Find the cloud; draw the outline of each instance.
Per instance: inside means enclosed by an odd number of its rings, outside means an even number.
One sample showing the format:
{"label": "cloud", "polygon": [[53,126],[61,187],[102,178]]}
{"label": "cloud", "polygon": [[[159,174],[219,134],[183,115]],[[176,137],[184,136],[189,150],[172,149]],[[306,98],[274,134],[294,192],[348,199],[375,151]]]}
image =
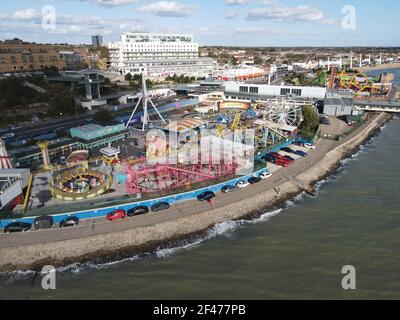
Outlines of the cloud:
{"label": "cloud", "polygon": [[16,20],[31,20],[39,17],[40,15],[41,14],[34,9],[25,9],[27,10],[22,10],[14,12],[13,14],[4,16],[4,17]]}
{"label": "cloud", "polygon": [[97,4],[101,6],[107,7],[111,7],[118,6],[126,5],[137,2],[139,0],[81,0],[79,1],[85,2],[89,2]]}
{"label": "cloud", "polygon": [[226,14],[226,18],[229,19],[233,19],[239,16],[240,14],[240,12],[236,11],[230,11]]}
{"label": "cloud", "polygon": [[186,5],[175,2],[159,1],[160,2],[152,3],[142,7],[139,11],[145,12],[149,12],[162,17],[184,17],[190,15],[195,11],[195,7],[191,5]]}
{"label": "cloud", "polygon": [[244,5],[249,3],[253,0],[225,0],[225,3],[229,5]]}
{"label": "cloud", "polygon": [[11,32],[28,41],[35,37],[43,39],[48,39],[48,34],[59,35],[64,35],[68,42],[74,42],[80,39],[87,39],[88,42],[91,35],[95,34],[110,35],[117,37],[123,32],[141,31],[145,30],[144,22],[139,19],[124,19],[104,18],[96,16],[70,15],[57,15],[56,24],[56,28],[44,30],[42,27],[42,18],[40,13],[31,9],[19,11],[9,14],[0,14],[0,34],[4,37]]}
{"label": "cloud", "polygon": [[264,0],[263,2],[270,5],[266,7],[254,9],[249,11],[247,15],[247,20],[274,20],[282,22],[308,22],[324,24],[331,24],[336,23],[334,19],[325,17],[324,13],[320,10],[314,7],[307,5],[300,5],[296,7],[288,7],[279,3],[278,1],[274,0]]}

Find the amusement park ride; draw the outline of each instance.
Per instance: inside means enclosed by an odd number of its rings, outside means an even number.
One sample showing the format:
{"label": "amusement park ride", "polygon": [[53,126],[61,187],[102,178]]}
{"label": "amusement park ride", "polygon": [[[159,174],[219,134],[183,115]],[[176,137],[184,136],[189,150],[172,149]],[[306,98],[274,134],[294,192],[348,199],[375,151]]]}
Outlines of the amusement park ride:
{"label": "amusement park ride", "polygon": [[239,165],[234,161],[225,162],[209,160],[207,164],[199,162],[186,165],[170,165],[160,164],[148,165],[143,158],[140,163],[129,167],[127,171],[127,178],[126,187],[129,194],[145,193],[158,192],[164,190],[169,190],[192,185],[192,184],[206,181],[233,174]]}
{"label": "amusement park ride", "polygon": [[297,132],[297,130],[303,120],[302,111],[301,106],[293,103],[289,103],[282,99],[277,99],[274,101],[270,101],[263,105],[259,106],[258,114],[262,117],[253,123],[257,125],[256,132],[258,147],[266,147],[270,144],[274,144],[283,139],[287,139],[292,135]]}
{"label": "amusement park ride", "polygon": [[336,67],[332,69],[330,78],[327,83],[327,88],[332,89],[337,88],[347,90],[351,90],[356,98],[358,97],[365,96],[379,98],[379,97],[384,98],[390,91],[392,87],[392,82],[394,78],[394,74],[382,74],[378,77],[371,77],[366,75],[366,74],[355,71],[337,71]]}
{"label": "amusement park ride", "polygon": [[142,75],[142,91],[139,99],[129,119],[126,124],[126,128],[128,128],[137,109],[141,102],[142,102],[143,108],[143,121],[142,130],[143,132],[148,125],[150,121],[149,115],[148,112],[148,103],[152,104],[151,105],[155,110],[161,120],[165,125],[167,123],[166,122],[151,99],[147,91],[146,80],[146,72],[147,71],[143,70]]}

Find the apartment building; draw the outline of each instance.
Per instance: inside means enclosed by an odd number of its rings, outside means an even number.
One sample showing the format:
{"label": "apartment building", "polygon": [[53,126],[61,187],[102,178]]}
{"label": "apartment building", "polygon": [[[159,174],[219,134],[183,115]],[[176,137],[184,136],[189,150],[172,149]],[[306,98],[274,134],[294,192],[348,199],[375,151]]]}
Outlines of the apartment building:
{"label": "apartment building", "polygon": [[126,74],[128,73],[135,74],[140,73],[145,69],[149,76],[158,77],[166,77],[174,74],[180,75],[200,77],[209,76],[213,70],[213,59],[209,58],[199,58],[199,48],[198,44],[193,42],[192,35],[176,34],[146,33],[125,33],[121,35],[121,41],[108,44],[110,59],[110,69]]}
{"label": "apartment building", "polygon": [[60,69],[65,69],[66,65],[65,58],[60,56],[57,48],[51,45],[27,43],[19,39],[15,39],[11,40],[0,41],[0,73],[22,72],[40,70],[46,67],[54,66]]}

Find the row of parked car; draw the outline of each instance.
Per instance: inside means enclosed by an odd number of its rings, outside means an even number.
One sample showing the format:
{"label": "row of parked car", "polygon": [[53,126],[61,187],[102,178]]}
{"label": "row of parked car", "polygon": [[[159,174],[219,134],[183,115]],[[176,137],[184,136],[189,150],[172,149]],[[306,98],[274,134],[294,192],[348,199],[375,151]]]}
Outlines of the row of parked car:
{"label": "row of parked car", "polygon": [[[42,216],[37,217],[33,220],[33,224],[26,222],[13,222],[9,224],[4,228],[4,232],[7,233],[20,232],[27,231],[33,228],[37,230],[42,229],[46,229],[50,228],[54,225],[53,216],[42,215]],[[77,226],[79,222],[79,217],[71,216],[66,218],[59,223],[59,227],[61,228],[73,226]]]}
{"label": "row of parked car", "polygon": [[[286,167],[290,166],[295,160],[294,158],[288,155],[284,155],[280,154],[277,152],[273,152],[265,154],[261,157],[264,161],[273,163],[279,166]],[[308,153],[301,150],[296,150],[292,148],[288,147],[285,147],[280,149],[280,150],[285,152],[291,154],[303,157],[307,157]],[[315,146],[311,144],[307,143],[304,143],[298,142],[294,144],[300,146],[310,149],[315,149]]]}
{"label": "row of parked car", "polygon": [[[238,181],[235,185],[226,185],[221,188],[221,192],[223,193],[227,193],[231,192],[248,187],[250,184],[254,184],[266,179],[270,178],[272,175],[269,171],[264,171],[258,176],[254,176],[250,177],[246,182],[246,180],[242,180]],[[205,191],[197,196],[198,201],[210,201],[216,197],[215,193],[211,191]]]}
{"label": "row of parked car", "polygon": [[128,216],[129,217],[131,217],[146,214],[150,212],[150,208],[152,212],[158,212],[164,210],[166,210],[170,208],[170,206],[168,202],[158,202],[149,208],[146,206],[137,206],[133,208],[126,211],[122,209],[115,210],[106,215],[106,220],[111,221],[119,219],[123,219]]}
{"label": "row of parked car", "polygon": [[[26,222],[13,222],[4,227],[4,232],[7,233],[20,232],[27,231],[33,228],[37,230],[40,229],[47,229],[52,228],[54,224],[52,216],[42,215],[34,219],[33,224]],[[122,218],[145,214],[151,210],[154,212],[169,209],[170,205],[166,202],[159,202],[151,207],[150,210],[147,206],[138,206],[127,211],[121,209],[115,210],[106,215],[106,220],[111,221]],[[66,218],[59,223],[59,227],[62,228],[73,226],[77,226],[79,223],[79,217],[71,216]]]}

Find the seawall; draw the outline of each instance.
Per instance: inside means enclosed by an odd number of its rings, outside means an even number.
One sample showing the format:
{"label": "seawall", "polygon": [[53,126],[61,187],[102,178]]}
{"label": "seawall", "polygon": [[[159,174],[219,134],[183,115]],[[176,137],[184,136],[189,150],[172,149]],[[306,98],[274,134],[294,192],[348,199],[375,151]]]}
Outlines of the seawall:
{"label": "seawall", "polygon": [[340,160],[349,155],[365,141],[392,116],[385,114],[380,114],[367,125],[344,140],[336,147],[330,151],[319,161],[307,170],[296,176],[296,182],[286,181],[279,186],[280,190],[279,197],[273,188],[250,196],[244,200],[232,203],[221,208],[210,210],[173,220],[155,224],[150,226],[142,227],[76,239],[50,243],[0,248],[0,271],[27,270],[40,270],[43,265],[63,266],[71,263],[89,261],[101,257],[124,256],[142,252],[150,251],[165,243],[203,232],[216,224],[226,221],[244,218],[260,210],[277,204],[286,200],[303,191],[304,187],[309,188],[337,168],[340,164]]}

